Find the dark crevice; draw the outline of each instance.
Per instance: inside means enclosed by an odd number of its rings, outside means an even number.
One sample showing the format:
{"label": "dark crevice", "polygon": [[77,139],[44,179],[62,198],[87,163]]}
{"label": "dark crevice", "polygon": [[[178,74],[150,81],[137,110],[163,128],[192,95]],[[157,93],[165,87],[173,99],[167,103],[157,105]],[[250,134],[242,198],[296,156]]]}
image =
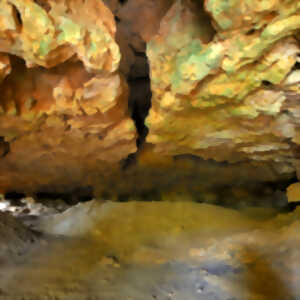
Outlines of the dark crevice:
{"label": "dark crevice", "polygon": [[27,196],[23,193],[18,192],[14,191],[10,191],[12,192],[7,192],[5,195],[5,199],[9,200],[11,203],[12,204],[17,206],[21,206],[25,205],[21,202],[22,201],[20,200]]}
{"label": "dark crevice", "polygon": [[22,18],[20,13],[16,6],[14,5],[12,5],[13,15],[14,20],[16,25],[16,28],[17,32],[20,32],[22,28],[23,24]]}
{"label": "dark crevice", "polygon": [[272,86],[272,83],[271,82],[267,80],[263,80],[262,82],[263,86],[268,87]]}
{"label": "dark crevice", "polygon": [[17,8],[14,6],[13,7],[14,13],[17,23],[18,26],[22,26],[23,22],[22,21],[21,15]]}
{"label": "dark crevice", "polygon": [[59,193],[54,193],[42,192],[38,192],[35,194],[35,198],[39,200],[39,202],[43,202],[45,200],[52,200],[61,199],[67,202],[71,196],[67,194]]}
{"label": "dark crevice", "polygon": [[4,137],[0,136],[0,158],[3,157],[5,157],[10,151],[10,144],[7,142],[6,142]]}
{"label": "dark crevice", "polygon": [[125,202],[129,202],[130,198],[130,195],[128,194],[122,194],[118,195],[118,202],[123,202],[121,203]]}
{"label": "dark crevice", "polygon": [[293,70],[299,70],[300,68],[300,62],[297,61],[293,67],[292,71]]}
{"label": "dark crevice", "polygon": [[131,115],[135,123],[138,133],[139,137],[137,143],[137,145],[139,148],[144,141],[148,132],[148,129],[145,125],[145,119],[147,116],[151,107],[151,101],[152,95],[151,88],[149,64],[145,53],[135,52],[136,56],[141,58],[144,62],[144,74],[139,73],[139,68],[140,68],[138,64],[133,64],[130,70],[128,83],[130,88],[129,105],[129,110],[131,111]]}
{"label": "dark crevice", "polygon": [[300,207],[300,201],[296,202],[291,202],[289,203],[281,209],[281,212],[284,213],[290,213],[296,210],[299,205]]}
{"label": "dark crevice", "polygon": [[45,192],[41,191],[36,193],[34,198],[38,200],[37,201],[42,203],[51,200],[55,200],[59,199],[63,200],[66,204],[71,205],[75,205],[82,202],[87,202],[93,199],[93,189],[90,187],[85,187],[87,188],[82,188],[72,191],[68,193]]}
{"label": "dark crevice", "polygon": [[17,10],[16,11],[16,17],[19,25],[20,24],[22,27],[22,21],[20,12]]}
{"label": "dark crevice", "polygon": [[[142,52],[135,49],[134,46],[129,44],[130,49],[132,50],[135,56],[141,57],[145,59],[146,60],[147,60],[147,56],[146,56],[145,52]],[[147,43],[143,42],[144,47],[146,50],[146,44]],[[130,75],[128,76],[132,76],[132,74],[128,74]],[[132,71],[130,72],[132,73]]]}
{"label": "dark crevice", "polygon": [[199,28],[205,28],[205,34],[204,31],[201,35],[201,39],[203,43],[207,44],[211,42],[215,37],[217,33],[217,31],[214,26],[211,16],[206,12],[204,1],[195,1],[193,2],[187,2],[190,10],[192,12],[197,12],[197,14],[195,14]]}
{"label": "dark crevice", "polygon": [[267,182],[263,183],[264,185],[265,186],[270,188],[274,190],[277,190],[285,192],[288,186],[290,185],[298,182],[298,180],[295,173],[295,176],[289,179],[285,180],[278,181],[276,182]]}
{"label": "dark crevice", "polygon": [[122,161],[121,165],[123,170],[125,170],[136,163],[136,156],[139,151],[144,143],[148,133],[148,129],[145,124],[145,120],[148,114],[151,107],[151,99],[152,95],[150,87],[150,78],[137,78],[139,79],[129,80],[128,83],[130,90],[129,105],[129,109],[131,113],[131,116],[135,124],[138,135],[136,144],[138,149],[137,153],[130,154],[126,159]]}
{"label": "dark crevice", "polygon": [[117,201],[120,202],[125,202],[136,201],[138,198],[138,201],[147,202],[158,202],[162,200],[161,195],[161,191],[154,189],[150,189],[139,193],[123,193],[119,195],[118,194]]}
{"label": "dark crevice", "polygon": [[[135,64],[132,65],[128,77],[128,84],[130,92],[128,103],[130,113],[136,127],[138,135],[136,145],[137,143],[138,152],[145,140],[148,133],[148,129],[145,124],[145,120],[148,114],[151,107],[151,100],[152,96],[148,62],[145,53],[138,53],[137,57],[138,56],[142,57],[145,61],[145,68],[144,73],[148,74],[145,78],[138,69],[140,68]],[[137,153],[127,156],[129,157],[122,162],[122,169],[124,170],[131,166],[135,164],[136,158]]]}
{"label": "dark crevice", "polygon": [[45,12],[49,12],[51,10],[51,6],[50,5],[47,1],[48,0],[34,0],[34,2],[44,9],[47,11]]}
{"label": "dark crevice", "polygon": [[254,29],[250,29],[250,30],[246,32],[246,35],[252,35],[257,31]]}
{"label": "dark crevice", "polygon": [[132,166],[136,164],[136,157],[137,153],[131,153],[133,154],[129,154],[127,158],[121,161],[121,168],[124,172],[126,170],[131,166]]}
{"label": "dark crevice", "polygon": [[[250,207],[271,208],[280,213],[289,213],[295,210],[300,204],[300,202],[289,203],[286,194],[286,190],[289,185],[298,181],[296,177],[275,182],[248,182],[246,188],[244,184],[238,184],[238,183],[215,187],[211,190],[207,189],[201,190],[188,189],[187,191],[179,189],[176,194],[179,198],[181,194],[183,199],[185,199],[185,193],[194,199],[193,201],[199,203],[208,203],[223,207],[239,210],[243,208],[246,204]],[[118,202],[140,201],[144,202],[163,201],[163,195],[174,192],[175,185],[171,184],[171,186],[166,186],[162,187],[138,189],[134,191],[123,190],[123,191],[114,190],[109,192],[105,191],[100,198],[106,200],[113,199]],[[65,193],[55,192],[48,192],[42,191],[35,194],[34,198],[37,202],[47,206],[51,203],[56,203],[57,200],[62,200],[68,206],[72,206],[82,202],[91,201],[94,197],[92,187],[86,187],[81,189],[71,190]],[[13,205],[23,207],[25,202],[21,200],[27,195],[21,193],[13,191],[5,194],[5,198]],[[215,195],[215,200],[210,200],[205,197],[206,193],[211,193]],[[236,190],[245,191],[244,196],[239,197],[235,193]],[[60,205],[61,201],[58,201],[56,205]]]}
{"label": "dark crevice", "polygon": [[131,115],[135,123],[138,132],[137,147],[139,148],[145,140],[148,132],[148,129],[145,124],[145,118],[147,117],[149,110],[151,106],[151,101],[150,78],[144,78],[142,79],[138,79],[129,81],[129,85],[131,88],[131,94],[129,100],[129,104],[131,112]]}

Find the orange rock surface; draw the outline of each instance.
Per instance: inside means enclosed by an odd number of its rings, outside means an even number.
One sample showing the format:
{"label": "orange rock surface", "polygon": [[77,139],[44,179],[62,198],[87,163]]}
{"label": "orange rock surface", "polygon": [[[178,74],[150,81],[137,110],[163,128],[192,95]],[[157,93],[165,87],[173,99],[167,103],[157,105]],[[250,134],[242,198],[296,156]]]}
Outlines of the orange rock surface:
{"label": "orange rock surface", "polygon": [[84,1],[39,1],[7,0],[0,3],[0,22],[1,26],[0,37],[0,80],[2,80],[0,102],[0,150],[1,158],[0,189],[15,189],[34,190],[48,186],[64,186],[69,188],[90,185],[98,175],[105,176],[119,167],[120,161],[136,150],[136,133],[134,123],[129,117],[127,104],[128,88],[125,80],[118,71],[120,56],[119,48],[115,41],[115,24],[112,13],[101,1],[92,0]]}
{"label": "orange rock surface", "polygon": [[152,105],[146,124],[149,129],[148,142],[154,145],[154,151],[165,156],[171,156],[189,153],[207,159],[232,162],[249,160],[258,161],[284,162],[288,168],[294,163],[295,151],[299,152],[298,140],[299,106],[297,102],[300,94],[300,80],[298,67],[300,50],[300,45],[295,36],[300,29],[300,6],[298,1],[250,1],[244,2],[216,0],[206,0],[203,6],[187,1],[177,0],[162,21],[159,32],[147,45],[147,54],[150,62],[152,91],[153,92]]}
{"label": "orange rock surface", "polygon": [[[296,1],[263,1],[207,0],[202,3],[190,0],[130,0],[126,1],[106,0],[2,0],[0,7],[0,191],[15,190],[24,191],[51,190],[67,191],[79,187],[92,187],[100,193],[107,190],[117,193],[136,193],[142,190],[150,191],[178,185],[185,185],[197,194],[199,185],[225,185],[288,179],[300,170],[299,154],[300,134],[298,129],[300,88],[299,59],[300,4]],[[143,139],[147,131],[143,123],[149,106],[152,106],[145,123],[149,130],[145,145]],[[150,105],[149,73],[147,58],[150,64],[152,100]],[[141,148],[137,153],[136,140]],[[139,133],[139,140],[133,117]]]}

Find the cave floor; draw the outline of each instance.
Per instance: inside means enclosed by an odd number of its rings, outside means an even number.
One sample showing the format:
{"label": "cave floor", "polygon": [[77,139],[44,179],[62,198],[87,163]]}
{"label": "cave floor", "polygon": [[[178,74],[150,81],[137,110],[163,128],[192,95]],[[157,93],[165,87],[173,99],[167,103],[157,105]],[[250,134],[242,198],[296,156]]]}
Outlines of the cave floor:
{"label": "cave floor", "polygon": [[275,300],[300,299],[300,209],[288,214],[276,214],[270,210],[259,208],[251,208],[238,211],[211,205],[186,202],[179,203],[159,202],[133,202],[123,203],[91,201],[71,208],[63,213],[42,218],[34,224],[35,228],[44,232],[43,236],[29,251],[10,260],[0,259],[0,299],[27,299],[114,300],[168,300],[200,300],[250,300],[270,299]]}

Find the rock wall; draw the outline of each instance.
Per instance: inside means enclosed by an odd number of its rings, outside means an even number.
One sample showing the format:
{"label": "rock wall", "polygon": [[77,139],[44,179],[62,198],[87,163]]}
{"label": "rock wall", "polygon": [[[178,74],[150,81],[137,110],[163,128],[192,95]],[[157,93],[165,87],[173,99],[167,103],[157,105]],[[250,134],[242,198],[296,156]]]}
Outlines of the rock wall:
{"label": "rock wall", "polygon": [[0,186],[7,189],[21,188],[28,190],[49,185],[65,185],[78,186],[91,184],[90,180],[99,173],[106,174],[119,167],[118,163],[136,150],[136,132],[134,124],[129,116],[127,103],[128,89],[125,79],[118,70],[121,56],[115,37],[116,28],[112,12],[100,1],[93,0],[85,1],[25,1],[2,1],[0,10],[1,34],[0,46],[2,67],[0,79],[2,79],[0,104],[1,111],[0,120],[0,149],[2,154],[1,163]]}
{"label": "rock wall", "polygon": [[73,1],[59,0],[3,0],[0,5],[0,145],[0,191],[14,190],[33,192],[40,190],[71,191],[76,188],[91,186],[100,194],[106,191],[117,193],[131,193],[179,185],[198,188],[204,182],[208,186],[284,180],[292,177],[298,168],[299,136],[298,124],[300,84],[299,64],[300,46],[300,4],[296,1],[248,1],[244,2],[215,0],[198,1],[186,0],[130,0],[126,1],[108,0],[79,0]]}
{"label": "rock wall", "polygon": [[191,1],[176,1],[162,21],[159,33],[148,43],[147,52],[150,61],[152,90],[153,94],[151,111],[146,123],[150,130],[146,141],[155,145],[155,151],[164,155],[178,155],[188,153],[208,159],[233,162],[246,160],[283,162],[290,165],[298,151],[298,113],[299,107],[298,102],[300,90],[299,63],[300,45],[295,35],[300,29],[300,3],[296,1],[248,1],[244,2],[230,1],[219,1],[207,0],[203,5],[195,4]]}

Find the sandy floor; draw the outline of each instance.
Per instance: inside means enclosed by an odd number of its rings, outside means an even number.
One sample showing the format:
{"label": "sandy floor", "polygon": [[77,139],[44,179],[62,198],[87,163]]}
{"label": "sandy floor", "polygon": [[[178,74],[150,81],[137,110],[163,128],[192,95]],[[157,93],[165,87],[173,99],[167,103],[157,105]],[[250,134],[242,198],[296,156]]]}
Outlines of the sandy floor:
{"label": "sandy floor", "polygon": [[248,209],[242,212],[204,204],[156,202],[98,203],[94,201],[74,207],[61,214],[45,217],[34,225],[48,234],[26,252],[9,262],[2,262],[0,273],[0,299],[23,299],[118,300],[165,300],[169,299],[184,300],[251,300],[270,299],[275,300],[300,299],[300,211],[282,215],[275,215],[273,211],[260,209]]}

